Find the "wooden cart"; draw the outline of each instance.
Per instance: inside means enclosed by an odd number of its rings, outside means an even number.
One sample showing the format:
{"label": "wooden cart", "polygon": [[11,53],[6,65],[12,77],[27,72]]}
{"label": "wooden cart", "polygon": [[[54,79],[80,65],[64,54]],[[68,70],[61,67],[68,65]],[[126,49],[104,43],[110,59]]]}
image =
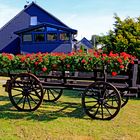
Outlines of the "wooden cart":
{"label": "wooden cart", "polygon": [[37,109],[41,104],[43,100],[50,102],[56,101],[60,98],[62,94],[65,89],[74,90],[78,90],[82,91],[81,98],[82,96],[82,106],[86,114],[90,117],[94,119],[109,120],[114,118],[119,112],[121,108],[127,103],[130,96],[134,96],[138,91],[138,87],[134,85],[135,81],[134,75],[136,76],[135,64],[133,67],[129,68],[129,71],[125,75],[113,77],[108,74],[106,65],[103,69],[96,68],[91,72],[77,72],[61,71],[63,72],[57,71],[52,71],[48,74],[38,73],[34,73],[29,72],[23,73],[15,73],[9,72],[8,76],[10,76],[10,80],[8,80],[4,86],[9,95],[10,100],[14,107],[20,111],[33,111]]}

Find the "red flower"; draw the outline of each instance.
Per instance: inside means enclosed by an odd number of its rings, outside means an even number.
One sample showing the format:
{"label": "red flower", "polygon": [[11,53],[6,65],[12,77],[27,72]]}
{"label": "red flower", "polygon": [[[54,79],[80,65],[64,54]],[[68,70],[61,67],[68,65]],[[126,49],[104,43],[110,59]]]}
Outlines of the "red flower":
{"label": "red flower", "polygon": [[75,52],[72,52],[68,54],[68,56],[72,56],[75,55]]}
{"label": "red flower", "polygon": [[101,56],[97,53],[99,52],[95,52],[93,53],[96,58],[99,58]]}
{"label": "red flower", "polygon": [[130,55],[124,52],[120,53],[120,56],[123,56],[125,61],[127,59],[131,56]]}
{"label": "red flower", "polygon": [[110,60],[107,60],[108,63],[110,63]]}
{"label": "red flower", "polygon": [[9,60],[13,60],[14,57],[13,56],[9,54],[8,56],[7,56]]}
{"label": "red flower", "polygon": [[7,54],[6,53],[2,53],[2,56],[6,56]]}
{"label": "red flower", "polygon": [[37,66],[38,64],[38,62],[33,63]]}
{"label": "red flower", "polygon": [[124,69],[124,65],[120,65],[120,68],[123,69]]}
{"label": "red flower", "polygon": [[120,54],[117,53],[114,53],[111,51],[109,55],[111,57],[116,57]]}
{"label": "red flower", "polygon": [[38,61],[41,62],[43,62],[43,59],[40,57]]}
{"label": "red flower", "polygon": [[80,49],[80,50],[77,51],[80,53],[82,53],[84,51]]}
{"label": "red flower", "polygon": [[44,67],[42,69],[43,72],[47,71],[47,69],[48,68]]}
{"label": "red flower", "polygon": [[117,74],[117,72],[112,72],[112,76],[116,76]]}
{"label": "red flower", "polygon": [[85,62],[86,64],[86,60],[84,58],[81,62],[84,64]]}
{"label": "red flower", "polygon": [[89,49],[88,52],[89,53],[93,53],[93,49]]}
{"label": "red flower", "polygon": [[89,60],[91,61],[92,59],[90,56]]}
{"label": "red flower", "polygon": [[106,57],[108,55],[106,54],[102,54],[103,57]]}
{"label": "red flower", "polygon": [[66,68],[70,68],[70,64],[65,65],[68,67]]}
{"label": "red flower", "polygon": [[30,57],[32,55],[30,54],[26,54],[26,57]]}
{"label": "red flower", "polygon": [[30,57],[30,60],[33,61],[34,59],[34,57]]}
{"label": "red flower", "polygon": [[121,58],[118,58],[117,61],[121,64],[123,62]]}
{"label": "red flower", "polygon": [[134,61],[131,61],[131,64],[134,64]]}
{"label": "red flower", "polygon": [[21,62],[24,62],[26,59],[27,58],[23,56],[22,58],[21,56]]}
{"label": "red flower", "polygon": [[66,57],[66,55],[61,55],[60,60],[63,61]]}

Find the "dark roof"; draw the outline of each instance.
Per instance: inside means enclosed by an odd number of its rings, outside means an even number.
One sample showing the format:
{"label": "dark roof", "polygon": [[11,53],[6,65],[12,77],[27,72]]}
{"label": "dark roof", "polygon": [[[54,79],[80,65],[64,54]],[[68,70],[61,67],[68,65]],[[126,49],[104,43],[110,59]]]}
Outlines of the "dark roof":
{"label": "dark roof", "polygon": [[57,18],[48,12],[38,5],[36,3],[32,2],[31,4],[25,6],[23,10],[21,11],[14,17],[8,22],[6,24],[0,28],[0,30],[1,30],[6,26],[12,22],[10,21],[12,21],[17,18],[20,14],[29,8],[33,5],[34,5],[45,12],[46,13],[58,21],[63,25],[66,27],[69,27]]}
{"label": "dark roof", "polygon": [[93,46],[89,40],[84,37],[81,41],[78,42],[80,42],[89,48],[93,48]]}
{"label": "dark roof", "polygon": [[36,6],[42,10],[49,15],[58,21],[65,26],[68,27],[67,25],[63,23],[63,22],[53,15],[38,5],[36,3],[32,2],[26,9],[30,7],[31,5],[35,5]]}
{"label": "dark roof", "polygon": [[49,27],[56,28],[62,30],[63,30],[76,34],[77,32],[77,30],[72,29],[68,27],[61,26],[53,24],[47,23],[43,23],[33,26],[31,26],[28,28],[23,29],[15,32],[14,33],[18,35],[26,32],[32,31],[39,28],[47,26]]}

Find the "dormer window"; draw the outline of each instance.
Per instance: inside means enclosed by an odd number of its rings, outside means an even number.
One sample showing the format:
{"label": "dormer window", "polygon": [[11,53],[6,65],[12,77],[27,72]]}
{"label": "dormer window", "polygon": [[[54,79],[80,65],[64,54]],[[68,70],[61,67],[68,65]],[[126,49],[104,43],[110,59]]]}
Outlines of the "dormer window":
{"label": "dormer window", "polygon": [[22,37],[22,41],[25,42],[32,42],[32,35],[30,34],[24,34]]}
{"label": "dormer window", "polygon": [[60,40],[65,41],[71,40],[70,39],[70,34],[68,33],[60,33]]}
{"label": "dormer window", "polygon": [[30,21],[30,25],[33,26],[37,25],[37,16],[31,16]]}

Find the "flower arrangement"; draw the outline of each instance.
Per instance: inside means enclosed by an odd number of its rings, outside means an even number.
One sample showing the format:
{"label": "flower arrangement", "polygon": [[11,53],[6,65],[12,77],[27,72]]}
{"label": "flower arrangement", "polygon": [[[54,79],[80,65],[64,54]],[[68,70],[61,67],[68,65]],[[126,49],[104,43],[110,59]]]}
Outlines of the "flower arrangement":
{"label": "flower arrangement", "polygon": [[112,76],[116,76],[118,74],[122,71],[126,71],[128,67],[128,64],[134,64],[134,61],[135,57],[124,52],[120,53],[121,54],[111,52],[108,55],[98,51],[91,51],[91,50],[87,53],[85,53],[80,50],[79,52],[73,52],[68,54],[60,53],[38,53],[34,54],[16,55],[4,53],[0,54],[0,68],[5,72],[9,70],[24,69],[28,69],[32,71],[33,72],[40,71],[48,73],[52,70],[67,71],[65,70],[72,71],[94,71],[95,68],[98,67],[102,69],[104,65],[107,65],[108,69],[107,67],[108,72],[112,74]]}

